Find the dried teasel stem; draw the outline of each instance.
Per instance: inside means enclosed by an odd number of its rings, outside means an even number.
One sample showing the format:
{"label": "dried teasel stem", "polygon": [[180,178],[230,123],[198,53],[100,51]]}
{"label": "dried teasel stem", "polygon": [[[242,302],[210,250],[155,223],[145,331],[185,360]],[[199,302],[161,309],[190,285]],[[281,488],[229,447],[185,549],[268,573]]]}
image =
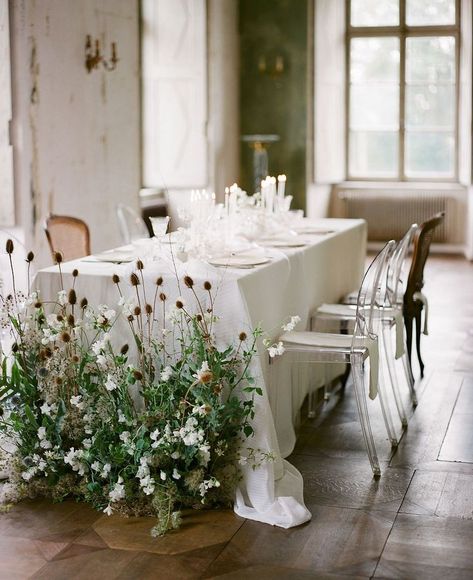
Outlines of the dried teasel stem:
{"label": "dried teasel stem", "polygon": [[26,261],[27,263],[27,281],[28,295],[30,295],[31,291],[31,280],[30,271],[31,263],[34,259],[34,253],[30,250],[27,255]]}

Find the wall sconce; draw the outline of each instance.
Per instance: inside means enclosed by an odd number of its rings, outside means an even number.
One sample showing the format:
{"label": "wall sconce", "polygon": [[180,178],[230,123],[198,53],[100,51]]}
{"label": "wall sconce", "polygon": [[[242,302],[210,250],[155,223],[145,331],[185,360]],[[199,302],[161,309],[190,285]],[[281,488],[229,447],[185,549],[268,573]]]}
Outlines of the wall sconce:
{"label": "wall sconce", "polygon": [[99,39],[95,39],[95,53],[92,48],[92,40],[90,35],[86,35],[85,54],[85,66],[89,74],[93,69],[97,69],[101,62],[106,70],[111,71],[115,69],[118,61],[116,46],[116,42],[111,42],[111,58],[107,61],[100,52],[100,46]]}
{"label": "wall sconce", "polygon": [[284,59],[282,55],[277,55],[274,59],[274,63],[271,67],[267,61],[266,56],[263,55],[259,57],[258,64],[258,70],[261,75],[267,75],[271,78],[279,78],[284,72],[285,68]]}

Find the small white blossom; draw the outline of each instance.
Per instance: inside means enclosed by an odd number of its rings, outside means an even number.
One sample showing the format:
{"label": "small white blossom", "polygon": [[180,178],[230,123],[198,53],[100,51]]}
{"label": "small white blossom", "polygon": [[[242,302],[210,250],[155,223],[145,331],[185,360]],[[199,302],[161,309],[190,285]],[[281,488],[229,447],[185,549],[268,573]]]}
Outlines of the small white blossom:
{"label": "small white blossom", "polygon": [[108,375],[105,384],[106,389],[111,392],[117,388],[117,384],[116,383],[113,379],[109,373]]}
{"label": "small white blossom", "polygon": [[267,348],[270,357],[273,358],[282,355],[285,351],[285,349],[282,342],[278,342],[276,345],[276,343],[271,346]]}
{"label": "small white blossom", "polygon": [[125,431],[121,433],[120,433],[119,437],[122,442],[127,443],[130,441],[131,434],[129,433],[131,432]]}
{"label": "small white blossom", "polygon": [[208,363],[207,361],[203,361],[200,369],[193,375],[197,380],[201,381],[204,376],[209,372],[209,368]]}
{"label": "small white blossom", "polygon": [[165,472],[161,470],[160,473],[160,478],[163,482],[164,481],[167,479],[167,476]]}
{"label": "small white blossom", "polygon": [[289,332],[293,331],[297,323],[301,320],[300,316],[296,315],[297,316],[291,316],[290,321],[286,324],[282,326],[283,331]]}
{"label": "small white blossom", "polygon": [[117,502],[125,498],[125,488],[123,484],[123,478],[119,477],[117,482],[109,493],[109,497],[111,502]]}
{"label": "small white blossom", "polygon": [[58,301],[60,305],[65,305],[67,302],[67,295],[66,290],[60,290],[58,293]]}
{"label": "small white blossom", "polygon": [[172,375],[172,368],[169,366],[167,366],[161,371],[160,376],[161,380],[164,381],[168,381]]}
{"label": "small white blossom", "polygon": [[173,469],[172,477],[177,480],[178,480],[182,477],[181,476],[176,468]]}
{"label": "small white blossom", "polygon": [[46,402],[45,401],[41,407],[40,406],[40,411],[45,415],[50,417],[52,413],[54,413],[57,408],[57,406],[53,404],[54,405],[50,405]]}
{"label": "small white blossom", "polygon": [[113,512],[113,508],[111,507],[110,502],[103,511],[106,515],[111,516]]}
{"label": "small white blossom", "polygon": [[111,464],[107,463],[103,466],[103,468],[101,474],[102,477],[105,478],[107,477],[111,470]]}
{"label": "small white blossom", "polygon": [[81,395],[76,395],[78,396],[72,396],[70,399],[70,401],[71,405],[79,409],[79,410],[83,410],[85,407],[85,402],[82,401],[82,399]]}

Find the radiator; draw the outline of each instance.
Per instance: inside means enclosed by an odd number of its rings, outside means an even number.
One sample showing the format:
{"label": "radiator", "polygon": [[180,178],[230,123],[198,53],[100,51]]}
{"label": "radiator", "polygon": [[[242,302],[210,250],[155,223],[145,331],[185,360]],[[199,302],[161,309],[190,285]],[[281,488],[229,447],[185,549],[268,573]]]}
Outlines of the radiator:
{"label": "radiator", "polygon": [[445,192],[437,191],[433,192],[417,191],[404,192],[394,191],[344,190],[340,189],[338,195],[343,216],[349,218],[362,218],[366,220],[368,225],[368,241],[386,241],[390,239],[400,239],[412,223],[421,223],[442,210],[446,213],[443,225],[436,229],[433,241],[437,243],[459,244],[464,242],[465,215],[463,198],[465,192]]}

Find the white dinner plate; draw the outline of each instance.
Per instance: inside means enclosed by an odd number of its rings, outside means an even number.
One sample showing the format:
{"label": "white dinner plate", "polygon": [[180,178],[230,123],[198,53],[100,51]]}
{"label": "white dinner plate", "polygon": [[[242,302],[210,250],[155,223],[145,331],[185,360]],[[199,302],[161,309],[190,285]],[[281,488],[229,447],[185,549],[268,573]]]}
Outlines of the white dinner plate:
{"label": "white dinner plate", "polygon": [[295,227],[294,230],[295,231],[300,234],[326,235],[334,233],[336,233],[335,230],[324,228],[319,227],[315,226],[305,225],[303,226]]}
{"label": "white dinner plate", "polygon": [[132,262],[135,258],[130,252],[122,251],[109,251],[101,253],[95,254],[90,257],[83,260],[84,261],[99,262],[122,263],[127,263]]}
{"label": "white dinner plate", "polygon": [[231,255],[229,256],[225,256],[215,257],[208,260],[208,263],[215,266],[221,266],[247,268],[264,264],[268,263],[271,258],[264,256],[234,255]]}
{"label": "white dinner plate", "polygon": [[258,244],[262,246],[288,248],[293,248],[302,247],[307,245],[307,241],[301,239],[295,236],[290,238],[269,238],[258,240]]}

